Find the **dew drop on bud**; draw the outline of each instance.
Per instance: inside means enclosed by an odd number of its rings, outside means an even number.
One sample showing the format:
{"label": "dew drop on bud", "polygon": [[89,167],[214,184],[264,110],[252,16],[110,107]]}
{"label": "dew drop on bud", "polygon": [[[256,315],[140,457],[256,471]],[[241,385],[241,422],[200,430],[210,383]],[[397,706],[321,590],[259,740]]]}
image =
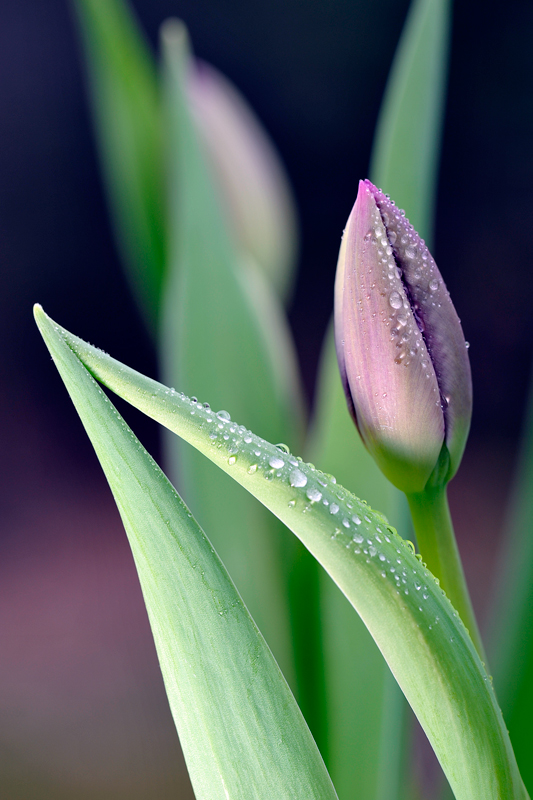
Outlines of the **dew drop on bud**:
{"label": "dew drop on bud", "polygon": [[400,309],[402,306],[402,300],[400,295],[397,291],[393,291],[390,295],[389,299],[389,303],[393,309]]}

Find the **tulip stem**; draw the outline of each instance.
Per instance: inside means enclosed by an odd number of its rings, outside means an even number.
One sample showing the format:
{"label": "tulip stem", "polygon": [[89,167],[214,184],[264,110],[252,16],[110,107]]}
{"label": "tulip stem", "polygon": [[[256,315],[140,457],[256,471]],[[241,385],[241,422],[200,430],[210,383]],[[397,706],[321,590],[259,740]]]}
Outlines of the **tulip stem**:
{"label": "tulip stem", "polygon": [[423,492],[407,495],[419,549],[429,569],[439,581],[442,588],[459,614],[467,629],[482,661],[486,663],[486,657],[467,586],[461,560],[456,541],[448,503],[446,486],[425,488]]}

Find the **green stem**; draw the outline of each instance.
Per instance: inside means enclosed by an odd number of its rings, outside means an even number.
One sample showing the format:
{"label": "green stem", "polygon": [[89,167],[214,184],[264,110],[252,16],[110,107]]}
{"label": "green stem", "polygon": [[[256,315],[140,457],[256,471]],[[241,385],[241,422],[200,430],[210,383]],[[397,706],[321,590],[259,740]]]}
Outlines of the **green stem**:
{"label": "green stem", "polygon": [[429,569],[439,581],[442,588],[461,617],[482,660],[486,664],[486,658],[481,638],[470,598],[456,541],[448,503],[446,486],[427,487],[423,492],[407,495],[419,549]]}

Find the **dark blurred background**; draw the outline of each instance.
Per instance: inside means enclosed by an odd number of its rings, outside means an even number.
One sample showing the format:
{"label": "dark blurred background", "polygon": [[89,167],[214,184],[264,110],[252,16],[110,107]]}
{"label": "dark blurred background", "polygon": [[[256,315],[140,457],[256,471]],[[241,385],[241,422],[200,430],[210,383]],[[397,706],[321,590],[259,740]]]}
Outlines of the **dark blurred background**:
{"label": "dark blurred background", "polygon": [[[31,307],[36,300],[61,324],[141,371],[156,375],[156,357],[123,277],[110,231],[94,144],[77,39],[68,0],[0,0],[0,246],[3,346],[0,352],[0,417],[2,454],[0,564],[0,795],[7,800],[190,797],[125,534],[96,459],[33,322]],[[475,394],[472,434],[461,470],[450,489],[458,536],[478,612],[486,613],[525,407],[533,350],[532,225],[533,213],[533,3],[507,2],[456,3],[438,199],[434,254],[457,307],[470,348]],[[132,3],[155,49],[160,22],[177,15],[188,24],[196,53],[226,73],[245,94],[277,144],[295,188],[302,228],[301,265],[290,313],[310,404],[322,337],[332,309],[332,287],[341,232],[355,197],[358,179],[367,175],[372,138],[385,82],[408,5],[407,0],[270,0],[137,0]],[[138,414],[124,411],[150,452],[159,456],[158,431]]]}

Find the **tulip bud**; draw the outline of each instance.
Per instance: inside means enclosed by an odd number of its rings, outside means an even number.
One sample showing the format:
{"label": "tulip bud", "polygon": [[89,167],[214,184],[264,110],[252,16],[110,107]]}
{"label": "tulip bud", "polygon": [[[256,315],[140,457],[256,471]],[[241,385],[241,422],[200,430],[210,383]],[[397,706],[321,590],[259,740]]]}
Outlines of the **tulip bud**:
{"label": "tulip bud", "polygon": [[335,285],[335,340],[340,371],[350,411],[366,446],[390,481],[407,494],[421,492],[430,480],[444,484],[455,474],[461,459],[469,429],[472,404],[471,376],[466,344],[458,317],[437,267],[426,245],[394,203],[367,180],[360,182],[358,195],[342,239]]}
{"label": "tulip bud", "polygon": [[261,267],[280,293],[286,295],[292,280],[297,252],[297,222],[295,206],[289,181],[280,158],[266,132],[252,110],[238,91],[221,73],[204,62],[197,61],[189,76],[188,90],[192,111],[220,190],[223,203],[238,244]]}

